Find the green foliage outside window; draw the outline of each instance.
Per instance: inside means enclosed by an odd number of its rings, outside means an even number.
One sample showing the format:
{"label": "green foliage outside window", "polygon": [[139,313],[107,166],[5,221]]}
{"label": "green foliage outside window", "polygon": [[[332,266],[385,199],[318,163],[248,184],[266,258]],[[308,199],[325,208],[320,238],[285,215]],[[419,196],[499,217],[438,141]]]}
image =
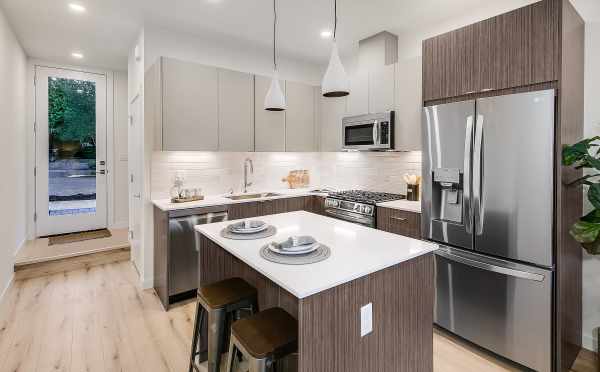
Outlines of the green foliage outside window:
{"label": "green foliage outside window", "polygon": [[76,141],[81,142],[84,146],[95,147],[96,106],[96,90],[95,83],[87,81],[55,78],[50,78],[48,82],[49,86],[48,93],[48,113],[49,129],[52,142],[67,142]]}

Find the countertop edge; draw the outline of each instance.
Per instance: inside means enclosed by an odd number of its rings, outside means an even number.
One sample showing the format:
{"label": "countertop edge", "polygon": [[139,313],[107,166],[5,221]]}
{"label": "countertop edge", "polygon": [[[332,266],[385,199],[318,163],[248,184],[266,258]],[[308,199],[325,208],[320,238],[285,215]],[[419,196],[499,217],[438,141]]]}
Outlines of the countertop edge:
{"label": "countertop edge", "polygon": [[428,245],[429,247],[420,252],[410,255],[399,260],[395,260],[386,264],[368,271],[369,272],[360,272],[343,280],[337,281],[329,285],[318,288],[311,291],[300,293],[290,288],[276,278],[272,277],[266,273],[257,265],[245,261],[242,257],[238,256],[235,252],[224,247],[209,233],[202,231],[202,225],[195,226],[195,230],[229,253],[279,286],[300,300],[350,282],[386,269],[391,267],[427,254],[432,253],[438,249],[434,243],[423,241],[423,243]]}
{"label": "countertop edge", "polygon": [[163,212],[208,207],[223,205],[227,205],[240,204],[252,202],[272,200],[311,196],[319,196],[326,197],[328,194],[307,191],[303,192],[294,192],[286,193],[279,190],[277,191],[273,191],[282,195],[261,198],[238,200],[227,199],[224,195],[214,195],[202,200],[192,202],[176,204],[177,203],[171,203],[169,199],[155,199],[151,200],[152,204]]}
{"label": "countertop edge", "polygon": [[[399,201],[394,201],[378,203],[377,202],[376,206],[386,208],[421,214],[421,210],[420,201],[413,201],[415,202],[404,200],[397,200]],[[405,203],[418,203],[418,205],[411,205]]]}

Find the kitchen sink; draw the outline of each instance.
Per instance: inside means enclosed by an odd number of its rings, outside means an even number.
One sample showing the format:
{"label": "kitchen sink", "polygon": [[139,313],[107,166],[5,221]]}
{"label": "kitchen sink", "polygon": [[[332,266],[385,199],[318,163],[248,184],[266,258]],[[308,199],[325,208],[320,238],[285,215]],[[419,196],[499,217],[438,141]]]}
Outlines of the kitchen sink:
{"label": "kitchen sink", "polygon": [[233,200],[241,200],[256,199],[261,198],[272,197],[281,196],[281,194],[268,192],[270,193],[243,194],[235,195],[224,196],[227,198]]}

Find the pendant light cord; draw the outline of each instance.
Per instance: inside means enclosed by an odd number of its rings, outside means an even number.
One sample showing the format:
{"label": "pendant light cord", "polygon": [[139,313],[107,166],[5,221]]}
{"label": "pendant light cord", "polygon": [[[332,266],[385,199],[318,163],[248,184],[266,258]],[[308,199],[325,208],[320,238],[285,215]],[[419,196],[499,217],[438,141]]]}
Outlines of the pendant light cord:
{"label": "pendant light cord", "polygon": [[274,15],[273,32],[273,58],[274,70],[277,71],[276,52],[276,31],[277,17],[276,4],[276,0],[273,0],[273,11]]}
{"label": "pendant light cord", "polygon": [[337,0],[334,0],[334,27],[333,38],[334,42],[336,40],[337,22]]}

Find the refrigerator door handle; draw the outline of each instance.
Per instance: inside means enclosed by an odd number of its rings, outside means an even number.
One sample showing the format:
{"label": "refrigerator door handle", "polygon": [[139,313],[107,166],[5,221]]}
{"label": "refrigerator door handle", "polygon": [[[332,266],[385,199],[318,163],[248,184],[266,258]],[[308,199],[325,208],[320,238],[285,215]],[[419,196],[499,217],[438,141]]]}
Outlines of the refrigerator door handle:
{"label": "refrigerator door handle", "polygon": [[484,115],[477,115],[477,119],[475,127],[475,141],[473,155],[473,197],[475,220],[475,231],[476,235],[482,235],[483,231],[484,209],[482,198],[483,176],[483,170],[482,165],[483,163],[482,154],[484,123]]}
{"label": "refrigerator door handle", "polygon": [[480,269],[505,275],[538,282],[544,282],[545,276],[541,274],[529,272],[501,266],[495,265],[485,262],[479,260],[471,259],[462,256],[456,255],[444,249],[439,249],[434,253],[449,260]]}
{"label": "refrigerator door handle", "polygon": [[473,117],[471,114],[467,119],[465,134],[464,166],[463,181],[464,216],[465,220],[465,226],[467,233],[472,234],[472,217],[471,194],[472,170],[472,163],[471,165],[472,157],[473,133]]}

